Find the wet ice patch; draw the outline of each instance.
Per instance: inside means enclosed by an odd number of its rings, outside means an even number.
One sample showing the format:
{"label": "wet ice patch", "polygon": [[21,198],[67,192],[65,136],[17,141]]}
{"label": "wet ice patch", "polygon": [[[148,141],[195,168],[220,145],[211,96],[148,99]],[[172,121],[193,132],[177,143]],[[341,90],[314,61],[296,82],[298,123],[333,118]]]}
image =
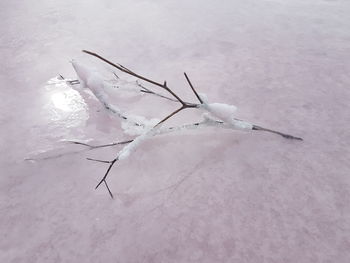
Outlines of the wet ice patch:
{"label": "wet ice patch", "polygon": [[45,91],[44,98],[45,101],[44,106],[44,111],[48,118],[52,121],[59,122],[63,125],[67,127],[76,127],[82,124],[87,120],[89,116],[87,106],[85,102],[80,93],[73,89],[68,85],[66,81],[58,77],[54,77],[48,81],[45,87]]}
{"label": "wet ice patch", "polygon": [[68,111],[72,110],[70,103],[71,102],[69,94],[61,92],[58,92],[51,95],[51,99],[54,106],[59,109],[64,111]]}

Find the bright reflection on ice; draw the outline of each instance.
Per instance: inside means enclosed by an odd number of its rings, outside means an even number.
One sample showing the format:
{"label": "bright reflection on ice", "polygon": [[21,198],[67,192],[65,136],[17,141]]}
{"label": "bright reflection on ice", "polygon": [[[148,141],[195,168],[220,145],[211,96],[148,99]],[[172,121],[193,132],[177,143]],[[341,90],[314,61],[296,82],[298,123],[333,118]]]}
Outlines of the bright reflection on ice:
{"label": "bright reflection on ice", "polygon": [[70,111],[71,109],[69,105],[71,101],[71,98],[68,97],[66,93],[55,93],[51,95],[51,99],[55,107],[64,111]]}
{"label": "bright reflection on ice", "polygon": [[47,94],[47,98],[46,96],[47,103],[45,107],[46,112],[50,113],[49,119],[58,122],[66,127],[71,127],[80,125],[87,120],[88,116],[87,106],[84,100],[79,93],[79,92],[71,88],[66,82],[66,81],[56,77],[49,80],[46,86]]}

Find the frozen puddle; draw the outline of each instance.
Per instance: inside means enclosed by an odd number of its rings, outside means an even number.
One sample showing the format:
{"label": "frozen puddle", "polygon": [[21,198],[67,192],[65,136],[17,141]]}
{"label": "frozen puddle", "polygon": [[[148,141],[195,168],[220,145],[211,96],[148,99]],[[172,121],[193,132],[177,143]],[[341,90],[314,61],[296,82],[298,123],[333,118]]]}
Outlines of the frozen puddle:
{"label": "frozen puddle", "polygon": [[79,126],[85,123],[89,116],[88,111],[87,105],[84,100],[78,92],[70,87],[65,80],[60,79],[61,78],[57,77],[50,79],[45,87],[47,99],[45,100],[49,102],[45,106],[45,110],[50,113],[49,116],[50,120],[56,122],[64,122],[66,127],[66,128],[75,127]]}
{"label": "frozen puddle", "polygon": [[67,154],[73,154],[81,152],[76,147],[69,147],[66,143],[61,143],[68,138],[82,137],[79,135],[84,134],[84,129],[89,116],[89,109],[84,99],[79,92],[75,90],[64,80],[60,77],[54,77],[49,80],[44,87],[42,93],[42,103],[40,123],[33,129],[38,133],[42,135],[39,142],[36,143],[36,150],[30,153],[26,158],[26,160],[42,160],[60,157]]}

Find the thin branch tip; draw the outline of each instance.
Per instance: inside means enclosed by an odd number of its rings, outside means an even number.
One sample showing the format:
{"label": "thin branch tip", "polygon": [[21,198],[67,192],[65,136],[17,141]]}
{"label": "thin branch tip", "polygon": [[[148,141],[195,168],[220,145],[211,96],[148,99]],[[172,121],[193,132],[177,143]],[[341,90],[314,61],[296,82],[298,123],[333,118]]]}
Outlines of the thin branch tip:
{"label": "thin branch tip", "polygon": [[187,81],[193,92],[199,101],[201,105],[202,103],[203,105],[203,102],[199,95],[192,84],[187,74],[186,73],[185,71],[184,73],[185,77]]}
{"label": "thin branch tip", "polygon": [[92,161],[104,163],[106,163],[110,164],[112,162],[110,161],[102,160],[90,158],[86,158],[87,160]]}

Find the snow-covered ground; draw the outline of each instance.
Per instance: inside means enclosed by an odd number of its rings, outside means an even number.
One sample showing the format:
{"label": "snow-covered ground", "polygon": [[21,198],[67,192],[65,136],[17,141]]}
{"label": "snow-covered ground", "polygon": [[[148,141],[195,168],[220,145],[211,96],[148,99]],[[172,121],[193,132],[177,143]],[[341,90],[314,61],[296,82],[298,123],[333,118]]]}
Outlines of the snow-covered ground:
{"label": "snow-covered ground", "polygon": [[[346,0],[221,0],[135,1],[95,0],[59,1],[47,0],[25,1],[0,1],[0,53],[1,57],[0,86],[0,262],[315,262],[350,262],[350,2]],[[131,155],[113,168],[108,181],[115,198],[111,199],[104,187],[93,190],[107,168],[105,164],[86,161],[86,157],[112,160],[122,146],[68,154],[68,152],[84,150],[82,146],[68,144],[64,139],[95,143],[106,143],[132,138],[123,135],[119,121],[110,117],[98,103],[86,98],[56,78],[60,74],[67,78],[77,78],[69,60],[74,59],[97,67],[107,75],[110,69],[95,58],[82,53],[82,49],[91,50],[160,82],[166,80],[170,87],[188,101],[196,101],[182,74],[187,72],[198,91],[207,94],[210,100],[239,106],[236,117],[260,125],[305,138],[303,142],[284,139],[280,136],[261,132],[244,132],[214,129],[156,137],[146,141]],[[132,111],[161,118],[176,108],[173,104],[154,98],[144,97],[140,103],[127,96],[122,103]],[[188,110],[171,121],[179,123],[196,119],[197,115]]]}

